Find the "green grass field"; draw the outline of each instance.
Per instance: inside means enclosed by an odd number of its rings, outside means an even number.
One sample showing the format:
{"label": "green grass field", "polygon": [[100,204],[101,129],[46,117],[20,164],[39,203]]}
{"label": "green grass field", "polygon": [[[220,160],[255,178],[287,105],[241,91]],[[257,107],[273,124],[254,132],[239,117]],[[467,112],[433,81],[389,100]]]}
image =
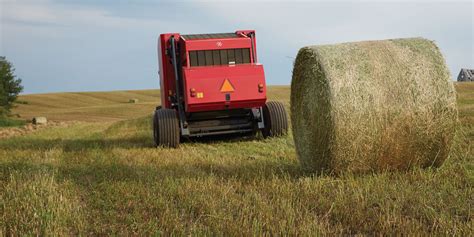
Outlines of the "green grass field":
{"label": "green grass field", "polygon": [[26,124],[26,121],[17,119],[12,119],[8,117],[5,117],[1,116],[0,119],[0,128],[5,127],[13,127],[22,126]]}
{"label": "green grass field", "polygon": [[[471,147],[474,139],[474,83],[457,84],[461,125],[450,157],[440,169],[366,175],[345,175],[337,177],[307,173],[298,164],[292,136],[265,140],[261,138],[218,141],[188,142],[175,149],[153,148],[150,117],[159,100],[159,92],[155,90],[82,93],[68,93],[25,95],[19,99],[26,102],[14,110],[26,120],[34,116],[44,116],[57,121],[81,121],[63,126],[54,126],[23,135],[0,140],[0,236],[9,235],[156,235],[254,235],[383,234],[454,235],[473,236],[474,176],[474,154]],[[269,99],[281,100],[289,107],[289,87],[270,87]],[[138,104],[127,103],[130,98],[139,98]]]}

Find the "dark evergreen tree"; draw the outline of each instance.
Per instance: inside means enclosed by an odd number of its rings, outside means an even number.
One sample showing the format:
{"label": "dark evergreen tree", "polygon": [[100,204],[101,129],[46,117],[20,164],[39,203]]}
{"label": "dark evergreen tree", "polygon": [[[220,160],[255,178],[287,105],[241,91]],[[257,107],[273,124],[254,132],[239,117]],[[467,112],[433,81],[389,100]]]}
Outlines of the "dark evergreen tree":
{"label": "dark evergreen tree", "polygon": [[9,114],[14,102],[17,98],[18,94],[23,90],[23,86],[21,86],[21,79],[17,78],[14,74],[14,68],[12,64],[3,57],[0,56],[0,116],[5,116]]}

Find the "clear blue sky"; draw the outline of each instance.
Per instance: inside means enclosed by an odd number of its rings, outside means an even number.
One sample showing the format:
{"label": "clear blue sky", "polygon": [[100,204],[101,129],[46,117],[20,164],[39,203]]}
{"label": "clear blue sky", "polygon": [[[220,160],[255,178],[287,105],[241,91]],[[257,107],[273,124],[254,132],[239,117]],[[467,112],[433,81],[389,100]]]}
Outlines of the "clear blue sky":
{"label": "clear blue sky", "polygon": [[158,88],[156,41],[159,34],[166,32],[195,33],[232,32],[238,29],[257,29],[257,43],[260,62],[264,64],[268,84],[290,84],[293,59],[299,48],[309,45],[366,40],[421,36],[436,41],[444,54],[452,74],[456,77],[461,67],[474,68],[474,11],[472,1],[457,2],[407,1],[377,3],[357,1],[299,2],[291,1],[249,2],[227,1],[187,2],[139,0],[132,1],[118,0],[0,0],[1,13],[0,32],[0,54],[5,56],[16,66],[16,73],[23,81],[26,93],[37,93],[67,91],[96,91]]}

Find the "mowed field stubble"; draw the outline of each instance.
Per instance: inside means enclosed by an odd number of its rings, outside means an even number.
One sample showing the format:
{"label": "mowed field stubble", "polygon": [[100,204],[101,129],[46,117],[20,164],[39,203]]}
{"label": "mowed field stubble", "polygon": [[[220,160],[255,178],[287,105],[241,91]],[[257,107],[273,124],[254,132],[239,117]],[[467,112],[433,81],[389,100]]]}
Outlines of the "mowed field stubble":
{"label": "mowed field stubble", "polygon": [[[342,234],[412,234],[461,235],[468,236],[473,234],[474,174],[472,143],[474,139],[474,83],[457,83],[460,123],[453,148],[447,161],[438,169],[416,169],[406,172],[391,172],[363,175],[344,174],[337,176],[311,173],[302,169],[296,157],[292,134],[282,138],[263,139],[259,136],[254,139],[244,138],[238,139],[194,141],[184,143],[177,149],[154,148],[151,133],[151,113],[159,101],[159,90],[25,95],[19,98],[25,102],[13,111],[26,119],[36,116],[45,116],[52,121],[78,121],[44,128],[25,135],[0,139],[0,235],[101,235],[105,234],[128,235],[173,234],[181,235],[198,234],[237,235],[285,234],[294,235]],[[289,110],[290,88],[285,86],[269,88],[269,99],[283,101]],[[137,98],[139,103],[128,103],[130,98]]]}

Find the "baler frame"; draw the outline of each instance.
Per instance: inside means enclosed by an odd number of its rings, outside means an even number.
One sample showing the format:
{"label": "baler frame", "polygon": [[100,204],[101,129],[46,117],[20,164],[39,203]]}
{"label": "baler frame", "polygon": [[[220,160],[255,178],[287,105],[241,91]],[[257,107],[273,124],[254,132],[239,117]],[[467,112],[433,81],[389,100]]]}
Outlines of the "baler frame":
{"label": "baler frame", "polygon": [[[265,137],[285,135],[288,127],[284,106],[279,102],[266,102],[266,91],[262,65],[257,62],[255,31],[249,30],[232,33],[197,35],[181,35],[177,33],[165,34],[160,35],[158,46],[162,106],[157,107],[153,120],[154,141],[156,145],[176,147],[179,143],[180,138],[228,134],[232,133],[253,134],[260,130]],[[224,79],[220,93],[213,89],[204,88],[210,95],[208,99],[203,101],[204,92],[196,99],[196,88],[206,86],[214,88]],[[206,53],[206,63],[197,62],[197,55]],[[226,83],[230,84],[232,91],[222,91]],[[240,52],[240,55],[234,56],[234,61],[230,61],[231,53]],[[258,86],[258,93],[250,89],[254,84]],[[244,54],[248,50],[248,61],[246,61]],[[207,56],[211,53],[212,58],[210,64]],[[238,84],[232,86],[231,80]],[[238,93],[233,94],[235,86]],[[172,74],[174,83],[170,83]],[[226,60],[222,60],[225,53]],[[195,57],[191,57],[191,52]],[[204,60],[201,55],[200,60]]]}
{"label": "baler frame", "polygon": [[182,81],[181,74],[182,73],[178,70],[176,52],[176,44],[174,36],[172,36],[170,40],[171,48],[172,61],[174,72],[176,83],[176,105],[178,109],[179,116],[178,117],[180,123],[181,135],[184,136],[190,135],[189,130],[187,127],[186,117],[184,112],[183,103],[183,97],[181,96],[181,92],[182,90],[183,92],[181,80]]}

